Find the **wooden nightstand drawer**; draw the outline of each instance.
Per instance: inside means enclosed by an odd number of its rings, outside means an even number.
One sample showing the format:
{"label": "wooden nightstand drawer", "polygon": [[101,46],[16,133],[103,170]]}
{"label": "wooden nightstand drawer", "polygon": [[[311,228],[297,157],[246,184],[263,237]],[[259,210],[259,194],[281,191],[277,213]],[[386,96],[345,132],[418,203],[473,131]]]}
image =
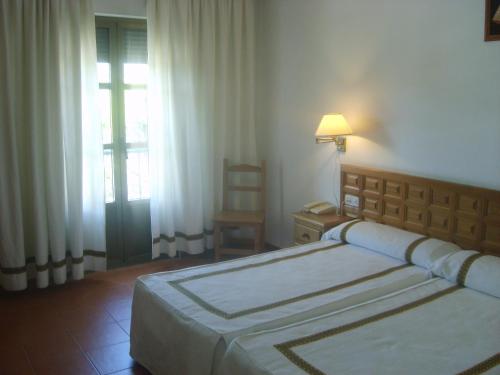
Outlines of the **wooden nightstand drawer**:
{"label": "wooden nightstand drawer", "polygon": [[294,218],[294,241],[297,245],[304,244],[320,240],[323,233],[329,229],[347,221],[352,220],[352,218],[344,216],[338,216],[335,214],[317,215],[309,213],[298,212],[293,214]]}
{"label": "wooden nightstand drawer", "polygon": [[307,243],[317,241],[319,241],[322,233],[319,231],[303,225],[296,223],[295,226],[295,242],[300,243]]}

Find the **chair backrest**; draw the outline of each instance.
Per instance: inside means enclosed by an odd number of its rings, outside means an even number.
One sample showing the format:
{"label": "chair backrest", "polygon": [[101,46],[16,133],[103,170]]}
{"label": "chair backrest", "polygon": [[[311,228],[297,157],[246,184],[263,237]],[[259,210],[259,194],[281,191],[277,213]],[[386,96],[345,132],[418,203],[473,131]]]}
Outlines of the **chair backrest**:
{"label": "chair backrest", "polygon": [[[265,192],[266,180],[266,162],[262,160],[260,166],[256,166],[245,164],[234,165],[230,166],[228,159],[224,159],[223,178],[223,210],[230,210],[230,198],[229,196],[231,192],[255,192],[258,196],[257,206],[259,210],[265,212],[266,206]],[[233,185],[229,176],[230,173],[253,173],[258,175],[258,185],[251,186],[243,185]]]}

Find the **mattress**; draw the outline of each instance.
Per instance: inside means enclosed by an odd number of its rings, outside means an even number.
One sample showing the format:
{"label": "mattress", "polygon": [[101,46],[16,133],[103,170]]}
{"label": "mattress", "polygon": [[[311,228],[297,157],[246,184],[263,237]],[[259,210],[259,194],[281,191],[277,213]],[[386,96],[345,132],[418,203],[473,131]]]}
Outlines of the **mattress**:
{"label": "mattress", "polygon": [[[359,304],[431,279],[432,273],[427,269],[409,264],[404,260],[391,257],[351,244],[328,240],[227,262],[176,271],[143,276],[136,281],[132,308],[131,337],[131,356],[155,374],[211,374],[217,367],[229,344],[238,336],[294,323]],[[403,240],[400,245],[409,247],[414,239]]]}
{"label": "mattress", "polygon": [[327,315],[277,329],[242,336],[232,341],[217,371],[218,375],[341,374],[500,374],[500,299],[440,278],[434,278],[416,286]]}

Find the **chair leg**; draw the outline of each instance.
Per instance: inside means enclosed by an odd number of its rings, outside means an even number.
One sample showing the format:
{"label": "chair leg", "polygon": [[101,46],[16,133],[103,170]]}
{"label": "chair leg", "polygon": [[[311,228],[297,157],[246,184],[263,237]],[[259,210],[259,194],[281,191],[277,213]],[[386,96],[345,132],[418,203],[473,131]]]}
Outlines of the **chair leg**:
{"label": "chair leg", "polygon": [[256,225],[255,228],[255,232],[254,247],[255,253],[259,253],[261,250],[261,241],[262,229],[260,225]]}
{"label": "chair leg", "polygon": [[227,227],[223,227],[225,228],[222,228],[222,235],[220,243],[222,247],[231,247],[232,235],[231,236],[232,229]]}
{"label": "chair leg", "polygon": [[215,223],[214,228],[213,243],[214,241],[214,250],[215,260],[218,261],[220,260],[220,242],[221,230],[220,225],[219,223]]}
{"label": "chair leg", "polygon": [[265,249],[265,236],[266,230],[265,223],[263,223],[261,229],[261,236],[260,240],[261,240],[260,244],[261,248],[261,251],[264,251]]}

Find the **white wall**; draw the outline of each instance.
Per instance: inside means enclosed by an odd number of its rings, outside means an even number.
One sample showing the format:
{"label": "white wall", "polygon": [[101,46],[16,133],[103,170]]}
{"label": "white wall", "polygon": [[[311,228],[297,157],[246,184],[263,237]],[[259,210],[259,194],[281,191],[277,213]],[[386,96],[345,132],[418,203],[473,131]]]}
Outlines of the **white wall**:
{"label": "white wall", "polygon": [[300,209],[303,203],[316,199],[334,200],[333,167],[336,155],[332,144],[315,145],[314,132],[322,115],[328,112],[344,112],[355,134],[348,139],[348,152],[340,157],[340,161],[393,170],[434,178],[500,189],[500,42],[483,42],[484,0],[268,0],[263,2],[260,42],[264,43],[260,67],[263,73],[259,96],[262,146],[269,164],[269,212],[268,242],[283,246],[292,243],[292,212]]}
{"label": "white wall", "polygon": [[94,12],[99,15],[116,16],[138,18],[146,18],[146,0],[94,0]]}

